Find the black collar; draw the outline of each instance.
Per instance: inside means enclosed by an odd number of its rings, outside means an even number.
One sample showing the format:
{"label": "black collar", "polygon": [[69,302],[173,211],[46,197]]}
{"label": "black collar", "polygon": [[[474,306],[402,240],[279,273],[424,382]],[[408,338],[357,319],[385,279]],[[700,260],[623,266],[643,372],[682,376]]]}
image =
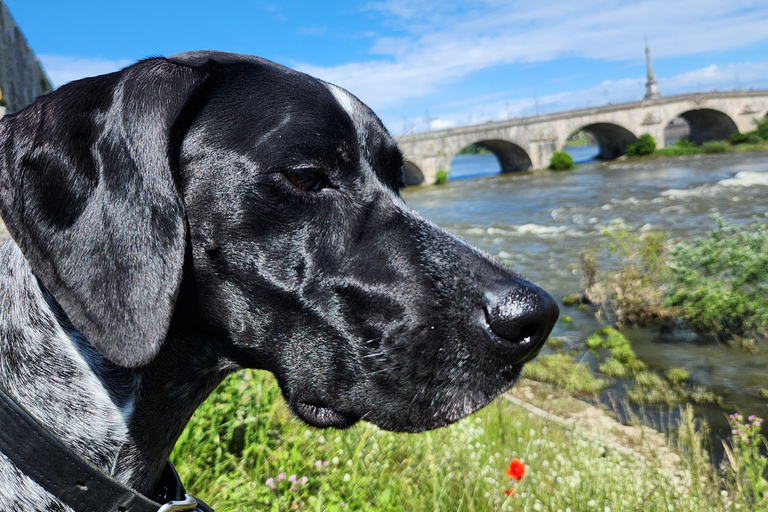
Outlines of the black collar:
{"label": "black collar", "polygon": [[102,472],[76,454],[48,430],[37,422],[24,408],[17,403],[0,387],[0,451],[23,473],[30,477],[47,491],[77,512],[178,512],[187,511],[214,512],[209,507],[199,500],[186,494],[183,486],[172,464],[168,461],[153,496],[156,500],[151,500]]}

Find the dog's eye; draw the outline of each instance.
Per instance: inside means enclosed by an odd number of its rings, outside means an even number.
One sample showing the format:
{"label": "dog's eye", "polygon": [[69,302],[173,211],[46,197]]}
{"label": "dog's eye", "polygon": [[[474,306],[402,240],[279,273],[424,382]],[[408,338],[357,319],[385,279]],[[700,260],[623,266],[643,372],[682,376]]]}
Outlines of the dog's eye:
{"label": "dog's eye", "polygon": [[294,169],[287,172],[286,176],[291,182],[295,186],[303,190],[316,191],[321,189],[323,185],[323,174],[315,169],[305,169]]}

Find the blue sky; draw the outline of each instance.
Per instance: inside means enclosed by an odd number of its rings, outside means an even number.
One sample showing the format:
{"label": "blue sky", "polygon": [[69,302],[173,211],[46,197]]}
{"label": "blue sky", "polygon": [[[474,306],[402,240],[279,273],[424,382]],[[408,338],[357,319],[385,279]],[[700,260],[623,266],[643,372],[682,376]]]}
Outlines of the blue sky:
{"label": "blue sky", "polygon": [[507,0],[388,0],[367,2],[240,0],[100,1],[3,0],[56,86],[81,77],[112,71],[145,57],[171,54],[194,49],[214,49],[259,55],[343,86],[373,107],[393,133],[433,129],[639,99],[644,95],[645,69],[643,46],[648,40],[661,93],[667,95],[706,90],[744,88],[768,89],[768,2],[764,0],[636,0],[551,0],[546,2]]}

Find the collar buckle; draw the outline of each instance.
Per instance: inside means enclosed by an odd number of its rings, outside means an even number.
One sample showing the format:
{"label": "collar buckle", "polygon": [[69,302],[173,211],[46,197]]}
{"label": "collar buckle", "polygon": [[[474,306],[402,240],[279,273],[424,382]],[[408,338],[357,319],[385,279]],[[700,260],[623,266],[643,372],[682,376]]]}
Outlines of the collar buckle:
{"label": "collar buckle", "polygon": [[184,500],[170,501],[161,506],[156,512],[178,512],[193,511],[197,509],[198,503],[196,499],[188,494],[184,494]]}

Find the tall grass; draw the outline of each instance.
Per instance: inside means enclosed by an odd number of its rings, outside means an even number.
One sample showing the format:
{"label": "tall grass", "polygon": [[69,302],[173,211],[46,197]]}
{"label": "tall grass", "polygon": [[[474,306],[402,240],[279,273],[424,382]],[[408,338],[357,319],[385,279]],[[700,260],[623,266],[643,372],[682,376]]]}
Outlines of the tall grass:
{"label": "tall grass", "polygon": [[[197,412],[176,447],[172,458],[189,490],[212,504],[218,512],[256,510],[305,510],[428,511],[551,510],[574,511],[605,510],[682,511],[723,510],[724,501],[740,495],[721,481],[699,450],[698,461],[683,457],[673,468],[652,458],[614,449],[500,399],[477,414],[447,428],[421,434],[396,434],[384,432],[366,423],[343,432],[308,428],[290,417],[273,378],[266,373],[246,371],[227,379]],[[517,484],[504,475],[508,464],[516,456],[526,465],[525,477]],[[512,497],[504,493],[514,484]]]}

